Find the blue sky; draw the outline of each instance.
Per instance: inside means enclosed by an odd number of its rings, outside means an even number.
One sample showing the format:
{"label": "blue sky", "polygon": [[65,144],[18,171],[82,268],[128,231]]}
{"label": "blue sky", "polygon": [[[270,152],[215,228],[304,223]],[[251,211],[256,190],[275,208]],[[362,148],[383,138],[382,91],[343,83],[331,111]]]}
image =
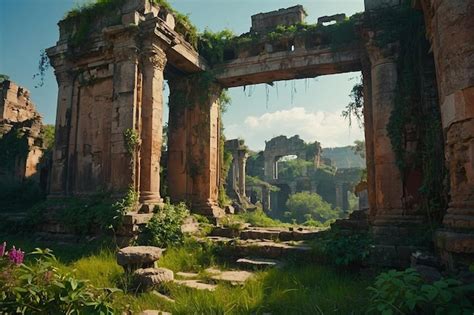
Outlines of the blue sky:
{"label": "blue sky", "polygon": [[[325,147],[351,144],[356,139],[362,139],[363,132],[356,126],[349,127],[340,114],[345,105],[350,101],[348,95],[358,73],[345,74],[321,77],[313,79],[278,82],[274,88],[261,85],[251,87],[230,89],[232,104],[224,115],[225,134],[228,138],[243,137],[252,149],[263,149],[264,141],[281,134],[291,136],[298,133],[306,141],[320,141]],[[54,123],[56,109],[57,85],[52,71],[48,71],[43,88],[33,88],[38,82],[31,77],[37,72],[39,56],[42,49],[53,46],[58,38],[57,22],[72,8],[86,1],[68,0],[0,0],[0,73],[7,74],[16,82],[30,90],[33,100],[46,123]],[[314,24],[319,16],[344,13],[348,16],[363,10],[363,0],[311,0],[170,0],[169,2],[180,12],[189,13],[192,21],[201,30],[208,28],[214,31],[229,28],[237,34],[245,33],[250,29],[251,15],[300,4],[304,6],[308,14],[306,21]]]}

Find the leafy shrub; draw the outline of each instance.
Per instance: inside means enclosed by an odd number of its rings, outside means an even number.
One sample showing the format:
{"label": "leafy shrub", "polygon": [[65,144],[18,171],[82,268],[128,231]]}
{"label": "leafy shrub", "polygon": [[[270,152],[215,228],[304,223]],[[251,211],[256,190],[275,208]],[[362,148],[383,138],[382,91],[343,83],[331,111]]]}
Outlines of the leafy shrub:
{"label": "leafy shrub", "polygon": [[36,262],[30,265],[20,264],[5,261],[5,256],[0,258],[0,286],[2,290],[0,294],[0,313],[4,314],[81,314],[85,313],[94,314],[114,314],[110,303],[112,294],[119,290],[115,289],[96,289],[86,281],[77,279],[70,274],[63,272],[57,267],[58,263],[55,257],[50,250],[37,250],[30,254],[37,255]]}
{"label": "leafy shrub", "polygon": [[334,229],[332,229],[323,233],[321,238],[319,238],[313,242],[313,249],[320,255],[324,257],[329,261],[339,266],[359,265],[369,256],[370,242],[370,236],[366,233],[360,233],[346,234]]}
{"label": "leafy shrub", "polygon": [[474,311],[474,305],[469,301],[468,293],[474,291],[474,285],[462,285],[460,281],[449,278],[444,278],[437,281],[432,284],[428,284],[424,282],[419,274],[414,269],[410,268],[403,271],[390,270],[377,276],[374,286],[367,288],[371,293],[370,299],[369,312],[376,314],[382,314],[386,315],[395,314],[472,314]]}
{"label": "leafy shrub", "polygon": [[165,247],[182,244],[184,239],[184,235],[181,229],[181,225],[183,224],[185,218],[189,215],[189,211],[187,208],[185,203],[180,203],[177,205],[172,205],[168,200],[162,209],[159,209],[148,223],[140,235],[138,242],[143,245],[149,245],[161,247]]}
{"label": "leafy shrub", "polygon": [[299,223],[303,223],[312,220],[318,221],[324,223],[329,220],[338,218],[340,214],[338,210],[332,208],[330,204],[324,201],[321,196],[315,193],[305,192],[302,192],[291,195],[288,199],[286,205],[289,210],[287,214],[288,217],[295,220]]}
{"label": "leafy shrub", "polygon": [[122,199],[115,201],[107,194],[99,194],[85,198],[73,198],[73,197],[61,199],[48,200],[29,209],[28,220],[31,224],[38,224],[43,222],[45,212],[52,210],[55,219],[69,229],[78,234],[94,234],[98,229],[102,230],[115,229],[121,224],[123,216],[127,211],[131,211],[138,201],[138,194],[130,187]]}

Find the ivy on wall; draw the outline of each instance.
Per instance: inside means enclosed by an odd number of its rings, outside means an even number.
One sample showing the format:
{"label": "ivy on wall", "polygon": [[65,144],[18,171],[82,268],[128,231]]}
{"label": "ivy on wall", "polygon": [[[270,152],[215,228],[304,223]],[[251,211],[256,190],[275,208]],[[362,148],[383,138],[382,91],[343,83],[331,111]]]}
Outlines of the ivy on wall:
{"label": "ivy on wall", "polygon": [[[398,46],[397,68],[398,76],[394,105],[387,129],[396,158],[396,161],[402,175],[403,182],[407,183],[409,174],[415,170],[421,170],[422,176],[422,184],[419,190],[423,199],[418,207],[421,211],[428,214],[432,222],[438,222],[442,217],[442,211],[447,207],[447,199],[445,179],[447,173],[444,163],[443,140],[439,107],[438,102],[429,102],[426,95],[430,92],[421,85],[426,78],[424,67],[434,67],[432,57],[429,53],[429,44],[426,39],[423,17],[421,12],[414,10],[409,6],[403,6],[398,9],[392,9],[381,13],[376,19],[380,30],[376,35],[376,45],[382,47],[396,42]],[[434,81],[432,86],[436,86],[435,78],[429,78]]]}

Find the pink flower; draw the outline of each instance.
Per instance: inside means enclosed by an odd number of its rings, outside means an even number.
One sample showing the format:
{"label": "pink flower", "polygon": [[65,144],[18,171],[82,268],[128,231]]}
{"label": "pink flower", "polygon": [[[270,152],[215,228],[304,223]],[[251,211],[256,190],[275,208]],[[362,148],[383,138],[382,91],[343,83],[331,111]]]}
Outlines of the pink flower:
{"label": "pink flower", "polygon": [[19,249],[17,250],[14,245],[13,248],[9,251],[8,255],[11,262],[17,265],[23,264],[22,263],[24,259],[24,252]]}
{"label": "pink flower", "polygon": [[0,246],[0,257],[3,257],[5,255],[6,247],[6,242],[5,242],[1,245]]}

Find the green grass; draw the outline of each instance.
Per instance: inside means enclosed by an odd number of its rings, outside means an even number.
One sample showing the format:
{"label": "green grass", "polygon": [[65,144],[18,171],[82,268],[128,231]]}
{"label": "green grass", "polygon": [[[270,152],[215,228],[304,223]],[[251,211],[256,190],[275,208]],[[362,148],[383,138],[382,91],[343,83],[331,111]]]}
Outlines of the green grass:
{"label": "green grass", "polygon": [[273,219],[266,215],[264,211],[262,209],[258,208],[258,209],[254,211],[250,211],[243,213],[237,215],[237,217],[245,222],[249,223],[253,226],[264,227],[287,227],[292,225],[288,223],[284,223],[278,220]]}
{"label": "green grass", "polygon": [[[151,293],[119,293],[114,296],[113,304],[118,311],[127,310],[137,311],[148,309],[158,309],[178,314],[261,314],[265,313],[278,314],[358,314],[364,313],[367,300],[366,288],[373,279],[365,278],[330,267],[308,262],[300,264],[288,263],[286,268],[258,272],[254,278],[239,288],[224,284],[219,284],[215,292],[197,291],[171,284],[163,288],[177,303],[171,303]],[[53,249],[61,263],[60,267],[73,272],[79,278],[88,280],[97,287],[117,287],[126,289],[128,282],[122,268],[116,264],[114,251],[99,242],[97,244],[79,245],[60,245],[46,246]],[[208,244],[201,245],[188,239],[182,247],[167,250],[158,265],[175,271],[189,271],[198,272],[205,280],[205,269],[210,266],[227,267],[216,255],[214,248]],[[26,238],[16,238],[11,235],[8,239],[9,245],[19,245],[28,250],[45,245]],[[0,241],[6,238],[0,235]]]}

